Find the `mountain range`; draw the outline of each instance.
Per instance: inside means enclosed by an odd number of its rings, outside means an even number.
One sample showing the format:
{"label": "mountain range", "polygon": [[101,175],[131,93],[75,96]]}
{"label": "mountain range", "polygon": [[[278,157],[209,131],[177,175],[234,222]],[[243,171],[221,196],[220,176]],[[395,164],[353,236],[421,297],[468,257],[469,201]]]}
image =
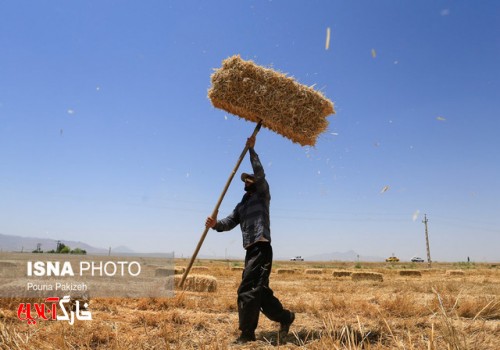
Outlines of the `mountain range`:
{"label": "mountain range", "polygon": [[[11,252],[31,252],[37,249],[38,243],[42,251],[56,250],[58,240],[45,238],[28,237],[0,234],[0,251]],[[372,256],[362,256],[352,250],[345,252],[334,252],[308,256],[304,256],[305,261],[354,261],[375,262],[384,261],[384,258]],[[80,248],[84,250],[89,254],[108,254],[110,249],[115,253],[134,253],[134,251],[125,246],[120,246],[106,249],[104,248],[97,248],[80,241],[73,241],[61,240],[59,241],[72,249]],[[288,260],[292,257],[282,257],[275,260]],[[199,259],[213,258],[209,256],[205,257],[199,254]]]}
{"label": "mountain range", "polygon": [[[19,252],[31,252],[37,249],[39,243],[42,251],[56,250],[58,240],[50,239],[46,238],[26,237],[10,235],[0,234],[0,251]],[[80,241],[59,240],[59,241],[72,249],[79,248],[86,251],[89,254],[107,254],[110,249],[97,248]],[[113,252],[130,253],[133,251],[125,246],[120,246],[113,248]]]}

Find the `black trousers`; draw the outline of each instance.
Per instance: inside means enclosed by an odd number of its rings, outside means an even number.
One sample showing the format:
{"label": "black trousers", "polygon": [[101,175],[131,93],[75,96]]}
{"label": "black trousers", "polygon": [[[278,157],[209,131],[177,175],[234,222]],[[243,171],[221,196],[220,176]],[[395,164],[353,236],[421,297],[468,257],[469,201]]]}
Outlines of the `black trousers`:
{"label": "black trousers", "polygon": [[287,323],[290,319],[290,312],[284,309],[279,300],[273,295],[273,291],[269,287],[269,277],[271,272],[272,262],[272,248],[269,242],[258,242],[246,250],[245,267],[242,276],[242,280],[238,290],[239,329],[244,333],[253,333],[257,327],[259,318],[260,311],[272,321]]}

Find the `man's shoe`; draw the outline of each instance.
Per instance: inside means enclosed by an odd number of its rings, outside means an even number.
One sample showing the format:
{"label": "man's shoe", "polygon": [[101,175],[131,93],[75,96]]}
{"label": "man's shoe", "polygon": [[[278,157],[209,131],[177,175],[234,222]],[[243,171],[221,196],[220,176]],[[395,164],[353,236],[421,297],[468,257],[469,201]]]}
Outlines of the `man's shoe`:
{"label": "man's shoe", "polygon": [[284,323],[280,323],[280,328],[278,334],[280,343],[283,344],[286,342],[285,339],[288,334],[291,324],[294,322],[295,318],[295,314],[294,312],[290,312],[290,317],[289,321]]}
{"label": "man's shoe", "polygon": [[255,334],[253,333],[242,333],[234,342],[234,344],[244,344],[256,340]]}

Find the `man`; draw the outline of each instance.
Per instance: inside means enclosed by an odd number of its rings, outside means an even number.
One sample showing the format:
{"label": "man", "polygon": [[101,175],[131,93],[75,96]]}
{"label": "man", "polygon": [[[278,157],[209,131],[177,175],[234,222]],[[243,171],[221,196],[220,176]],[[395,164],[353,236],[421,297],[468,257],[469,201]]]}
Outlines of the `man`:
{"label": "man", "polygon": [[249,149],[250,159],[254,174],[242,173],[241,178],[245,185],[244,189],[246,193],[230,215],[223,219],[208,217],[206,221],[206,226],[214,229],[219,232],[228,231],[240,224],[243,238],[243,246],[246,250],[245,263],[241,284],[238,289],[238,297],[239,327],[241,334],[235,343],[244,343],[255,340],[255,329],[257,328],[260,310],[271,320],[280,323],[279,340],[282,345],[296,314],[285,309],[269,287],[269,280],[272,264],[272,254],[269,211],[270,199],[269,186],[265,178],[264,171],[258,156],[254,149],[255,141],[255,136],[247,139],[247,145]]}

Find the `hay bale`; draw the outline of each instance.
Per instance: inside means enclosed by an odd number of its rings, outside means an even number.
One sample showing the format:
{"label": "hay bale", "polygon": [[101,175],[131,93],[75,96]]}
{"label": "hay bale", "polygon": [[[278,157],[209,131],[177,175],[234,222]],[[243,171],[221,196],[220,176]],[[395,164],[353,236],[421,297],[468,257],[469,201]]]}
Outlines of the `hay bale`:
{"label": "hay bale", "polygon": [[156,268],[155,271],[155,277],[166,277],[172,275],[174,271],[172,269],[166,268]]}
{"label": "hay bale", "polygon": [[295,270],[294,269],[278,268],[276,271],[277,274],[294,274],[295,272]]}
{"label": "hay bale", "polygon": [[400,276],[415,277],[421,277],[422,275],[420,271],[416,270],[400,270],[399,273]]}
{"label": "hay bale", "polygon": [[306,274],[322,274],[323,272],[323,270],[321,269],[307,269],[303,272]]}
{"label": "hay bale", "polygon": [[6,261],[0,261],[0,268],[13,268],[17,267],[17,264],[12,262]]}
{"label": "hay bale", "polygon": [[185,270],[185,268],[183,267],[173,267],[175,268],[169,267],[170,268],[163,267],[159,267],[155,269],[155,277],[165,277],[170,276],[174,274],[183,274]]}
{"label": "hay bale", "polygon": [[208,271],[208,267],[204,266],[193,266],[191,269],[191,271],[207,272]]}
{"label": "hay bale", "polygon": [[[183,288],[185,290],[199,292],[215,292],[217,289],[217,280],[215,277],[208,275],[188,275],[184,283]],[[180,282],[182,279],[182,275],[174,275],[174,283],[175,287],[179,288]]]}
{"label": "hay bale", "polygon": [[465,274],[465,272],[461,270],[447,270],[446,273],[446,275],[451,276],[464,276]]}
{"label": "hay bale", "polygon": [[351,271],[337,270],[338,271],[333,271],[333,274],[332,272],[333,277],[349,277],[353,274],[352,273]]}
{"label": "hay bale", "polygon": [[229,269],[232,271],[242,271],[245,269],[242,267],[238,267],[234,266]]}
{"label": "hay bale", "polygon": [[383,282],[383,276],[381,273],[371,272],[352,272],[351,277],[352,281],[366,281],[364,280]]}
{"label": "hay bale", "polygon": [[211,77],[212,86],[208,92],[208,96],[214,106],[245,119],[254,122],[262,121],[263,126],[278,133],[296,143],[314,146],[318,135],[325,131],[328,126],[327,116],[334,113],[333,103],[322,94],[311,87],[300,84],[294,79],[274,70],[258,66],[254,62],[242,60],[238,54],[223,60],[221,68],[217,69]]}

